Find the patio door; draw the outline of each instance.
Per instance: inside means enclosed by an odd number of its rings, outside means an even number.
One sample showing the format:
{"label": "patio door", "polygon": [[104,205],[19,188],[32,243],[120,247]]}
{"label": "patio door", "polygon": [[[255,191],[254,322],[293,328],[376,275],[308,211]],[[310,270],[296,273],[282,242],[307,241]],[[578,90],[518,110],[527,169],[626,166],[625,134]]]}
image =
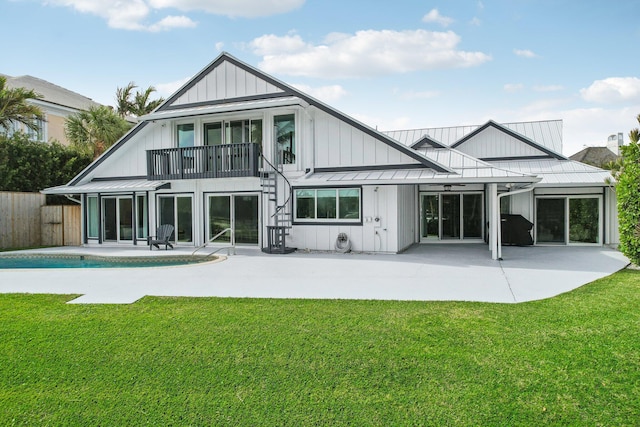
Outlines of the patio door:
{"label": "patio door", "polygon": [[102,197],[103,215],[103,230],[104,241],[119,242],[132,242],[133,238],[133,198],[129,196],[116,196],[112,197]]}
{"label": "patio door", "polygon": [[602,240],[602,227],[601,216],[602,205],[600,196],[566,196],[562,197],[536,197],[536,243],[545,244],[600,244]]}
{"label": "patio door", "polygon": [[443,240],[481,240],[483,236],[483,198],[482,193],[420,193],[420,237],[423,242]]}
{"label": "patio door", "polygon": [[158,219],[157,226],[169,224],[174,226],[174,231],[170,239],[174,243],[193,243],[193,201],[191,195],[160,195],[158,198]]}
{"label": "patio door", "polygon": [[226,232],[216,238],[215,242],[245,245],[259,245],[259,207],[258,203],[259,197],[255,194],[236,194],[234,195],[209,195],[207,206],[208,213],[207,236],[207,241],[226,229],[231,229],[233,233]]}

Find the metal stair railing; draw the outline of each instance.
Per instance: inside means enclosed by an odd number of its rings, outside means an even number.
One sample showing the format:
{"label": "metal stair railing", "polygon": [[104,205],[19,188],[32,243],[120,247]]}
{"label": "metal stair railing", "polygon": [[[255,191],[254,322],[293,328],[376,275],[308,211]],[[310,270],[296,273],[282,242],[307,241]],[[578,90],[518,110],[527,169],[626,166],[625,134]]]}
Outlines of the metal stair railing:
{"label": "metal stair railing", "polygon": [[[275,203],[275,208],[274,213],[269,217],[273,218],[273,223],[266,226],[267,232],[267,248],[269,253],[285,253],[292,252],[294,248],[286,248],[285,241],[290,229],[292,225],[292,213],[290,208],[292,197],[292,186],[289,180],[281,171],[262,155],[261,157],[265,164],[269,166],[270,171],[263,172],[262,179],[263,193],[267,194],[271,202]],[[278,203],[279,196],[278,187],[278,176],[281,177],[286,185],[286,200],[281,204]]]}
{"label": "metal stair railing", "polygon": [[231,245],[218,248],[213,252],[207,255],[209,256],[214,254],[223,249],[227,249],[227,255],[230,255],[230,251],[233,250],[233,254],[236,255],[236,250],[234,236],[234,230],[231,228],[226,228],[214,236],[206,242],[194,250],[191,255],[193,256],[199,250],[205,247],[227,232],[231,232]]}

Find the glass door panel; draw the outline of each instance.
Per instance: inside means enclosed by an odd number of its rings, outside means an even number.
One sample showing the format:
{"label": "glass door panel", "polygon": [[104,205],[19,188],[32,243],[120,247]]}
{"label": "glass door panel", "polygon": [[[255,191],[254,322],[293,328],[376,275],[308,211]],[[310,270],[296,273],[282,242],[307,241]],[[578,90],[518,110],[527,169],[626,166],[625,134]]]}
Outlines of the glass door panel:
{"label": "glass door panel", "polygon": [[482,239],[482,224],[483,220],[482,207],[482,194],[463,194],[463,233],[465,239]]}
{"label": "glass door panel", "polygon": [[234,220],[235,244],[258,244],[258,195],[244,195],[242,196],[234,196]]}
{"label": "glass door panel", "polygon": [[439,235],[439,218],[438,195],[427,195],[423,194],[421,197],[421,239],[438,239]]}
{"label": "glass door panel", "polygon": [[119,240],[130,241],[133,239],[133,207],[132,198],[118,198],[119,234]]}
{"label": "glass door panel", "polygon": [[112,198],[103,198],[103,216],[104,220],[103,225],[104,227],[103,232],[105,241],[117,241],[117,209],[116,198],[110,197]]}
{"label": "glass door panel", "polygon": [[[231,209],[230,196],[209,196],[209,233],[207,241],[208,241],[216,235],[227,228],[231,228]],[[227,232],[216,239],[215,242],[224,242],[229,243],[231,240],[230,233]]]}
{"label": "glass door panel", "polygon": [[565,226],[566,222],[565,213],[565,198],[538,198],[536,206],[536,241],[539,243],[565,243]]}
{"label": "glass door panel", "polygon": [[136,198],[136,231],[138,239],[146,239],[148,235],[147,224],[148,213],[147,206],[147,196],[139,195]]}
{"label": "glass door panel", "polygon": [[192,242],[193,240],[192,200],[191,196],[177,196],[177,219],[176,230],[178,230],[177,237],[177,242]]}
{"label": "glass door panel", "polygon": [[571,198],[569,201],[569,243],[599,243],[599,227],[600,223],[599,216],[599,198]]}
{"label": "glass door panel", "polygon": [[460,239],[460,194],[442,194],[441,197],[442,209],[441,208],[442,216],[441,214],[442,221],[442,239]]}
{"label": "glass door panel", "polygon": [[[168,197],[159,197],[159,220],[157,225],[160,226],[166,224],[173,225],[175,228],[175,208],[174,199],[173,195]],[[175,235],[175,229],[170,239],[172,241],[174,241]]]}

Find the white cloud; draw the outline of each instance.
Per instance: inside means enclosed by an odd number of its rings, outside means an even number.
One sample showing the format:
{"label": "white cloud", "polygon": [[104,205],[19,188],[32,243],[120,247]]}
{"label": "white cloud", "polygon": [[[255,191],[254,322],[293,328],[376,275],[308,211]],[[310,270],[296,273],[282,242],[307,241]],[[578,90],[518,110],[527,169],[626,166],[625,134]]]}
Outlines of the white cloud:
{"label": "white cloud", "polygon": [[478,17],[474,17],[469,21],[470,25],[475,26],[481,26],[482,22],[481,21]]}
{"label": "white cloud", "polygon": [[357,77],[409,72],[419,70],[460,68],[476,66],[491,60],[490,56],[481,52],[468,52],[455,49],[461,38],[453,31],[441,32],[434,32],[423,30],[396,31],[390,30],[366,30],[350,34],[340,34],[334,33],[327,36],[324,44],[314,45],[306,42],[298,35],[277,36],[271,34],[256,38],[250,44],[256,54],[264,57],[259,66],[267,72],[301,76],[332,78]]}
{"label": "white cloud", "polygon": [[197,26],[197,24],[189,18],[184,16],[167,16],[158,22],[148,27],[148,31],[155,32],[164,31],[169,30],[175,28],[191,28]]}
{"label": "white cloud", "polygon": [[317,99],[327,103],[335,101],[341,98],[347,94],[347,92],[342,86],[338,85],[333,85],[317,87],[312,87],[307,85],[301,84],[292,84],[292,86],[309,95]]}
{"label": "white cloud", "polygon": [[583,99],[590,102],[603,103],[614,103],[632,101],[640,101],[640,79],[635,77],[613,77],[608,79],[594,81],[588,88],[581,89],[580,93]]}
{"label": "white cloud", "polygon": [[188,77],[172,82],[164,83],[160,83],[153,86],[156,88],[158,95],[162,96],[162,97],[166,98],[174,93],[179,89],[192,78]]}
{"label": "white cloud", "polygon": [[286,13],[298,8],[304,4],[306,0],[148,0],[149,5],[155,9],[168,8],[173,8],[184,11],[201,11],[224,16],[249,18],[269,16]]}
{"label": "white cloud", "polygon": [[224,47],[224,43],[222,42],[217,42],[215,45],[216,52],[217,51],[222,51]]}
{"label": "white cloud", "polygon": [[536,58],[539,56],[530,50],[527,50],[515,49],[513,51],[515,55],[525,58]]}
{"label": "white cloud", "polygon": [[423,16],[422,21],[426,23],[436,23],[444,27],[451,25],[455,21],[449,17],[442,16],[437,9],[433,9],[429,12]]}
{"label": "white cloud", "polygon": [[267,16],[288,12],[301,6],[306,0],[155,0],[48,0],[43,3],[72,8],[81,13],[86,13],[102,17],[107,21],[109,27],[119,29],[156,32],[177,28],[191,28],[197,25],[190,17],[169,15],[152,24],[146,22],[152,12],[156,12],[168,8],[187,12],[194,11],[201,11],[222,16],[249,18]]}
{"label": "white cloud", "polygon": [[524,85],[520,83],[508,83],[510,84],[505,84],[503,88],[506,92],[510,93],[514,93],[520,91],[524,89]]}

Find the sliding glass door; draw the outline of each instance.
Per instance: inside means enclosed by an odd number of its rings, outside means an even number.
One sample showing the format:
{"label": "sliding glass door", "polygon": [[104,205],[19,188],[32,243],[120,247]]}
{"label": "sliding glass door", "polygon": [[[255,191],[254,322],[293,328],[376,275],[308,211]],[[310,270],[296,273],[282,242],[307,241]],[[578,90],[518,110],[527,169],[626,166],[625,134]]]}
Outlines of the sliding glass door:
{"label": "sliding glass door", "polygon": [[214,237],[225,230],[230,229],[233,233],[227,231],[216,238],[215,242],[254,245],[258,245],[259,241],[259,214],[258,195],[250,194],[238,194],[234,195],[209,195],[207,205],[208,211],[207,242]]}
{"label": "sliding glass door", "polygon": [[536,243],[547,244],[600,244],[602,240],[601,207],[601,196],[563,196],[561,197],[537,197],[536,202]]}
{"label": "sliding glass door", "polygon": [[174,226],[174,231],[170,240],[177,243],[189,243],[193,242],[193,220],[192,195],[160,195],[158,198],[158,225],[170,224]]}
{"label": "sliding glass door", "polygon": [[446,240],[479,240],[483,238],[483,193],[436,193],[432,194],[422,193],[420,197],[420,231],[421,241]]}
{"label": "sliding glass door", "polygon": [[121,242],[131,242],[133,239],[133,198],[129,196],[115,196],[111,197],[102,197],[103,215],[103,231],[104,241]]}

